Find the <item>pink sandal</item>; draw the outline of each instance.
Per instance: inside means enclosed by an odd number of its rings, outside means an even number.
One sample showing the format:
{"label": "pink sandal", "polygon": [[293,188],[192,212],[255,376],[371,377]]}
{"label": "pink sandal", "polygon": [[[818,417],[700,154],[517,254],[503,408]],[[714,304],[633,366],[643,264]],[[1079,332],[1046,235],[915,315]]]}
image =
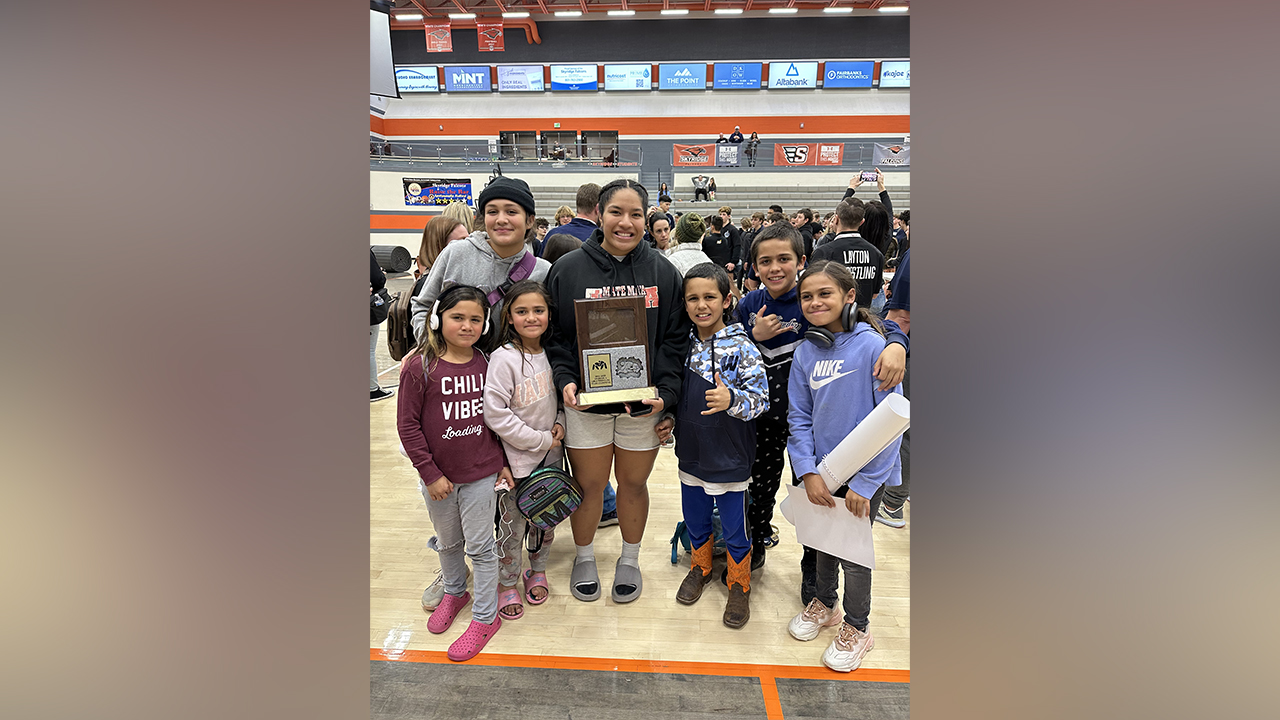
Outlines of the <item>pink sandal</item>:
{"label": "pink sandal", "polygon": [[[549,586],[544,572],[535,572],[530,569],[526,569],[523,574],[523,582],[525,590],[525,599],[532,605],[539,605],[545,602],[549,597]],[[532,588],[543,588],[547,592],[541,599],[535,598],[532,592]]]}
{"label": "pink sandal", "polygon": [[437,607],[430,615],[427,626],[429,631],[434,634],[439,634],[448,630],[461,610],[471,599],[470,593],[464,592],[460,597],[446,593]]}
{"label": "pink sandal", "polygon": [[[498,595],[498,599],[499,615],[506,620],[518,620],[523,616],[524,610],[520,595],[514,587],[501,590]],[[508,608],[513,606],[517,609],[508,612]]]}
{"label": "pink sandal", "polygon": [[462,662],[474,658],[484,648],[488,641],[502,625],[502,617],[496,616],[492,624],[485,624],[473,619],[465,632],[449,648],[447,656],[450,660]]}

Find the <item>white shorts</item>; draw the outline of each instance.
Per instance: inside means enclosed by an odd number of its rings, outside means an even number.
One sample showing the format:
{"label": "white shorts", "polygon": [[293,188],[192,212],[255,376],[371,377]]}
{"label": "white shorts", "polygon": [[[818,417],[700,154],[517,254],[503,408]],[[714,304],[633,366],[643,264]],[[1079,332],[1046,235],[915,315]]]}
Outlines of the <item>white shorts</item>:
{"label": "white shorts", "polygon": [[656,412],[649,416],[635,418],[626,413],[600,414],[580,411],[565,407],[567,425],[564,445],[572,449],[593,449],[613,445],[624,450],[635,451],[646,451],[655,449],[660,445],[654,427],[661,418],[662,412]]}

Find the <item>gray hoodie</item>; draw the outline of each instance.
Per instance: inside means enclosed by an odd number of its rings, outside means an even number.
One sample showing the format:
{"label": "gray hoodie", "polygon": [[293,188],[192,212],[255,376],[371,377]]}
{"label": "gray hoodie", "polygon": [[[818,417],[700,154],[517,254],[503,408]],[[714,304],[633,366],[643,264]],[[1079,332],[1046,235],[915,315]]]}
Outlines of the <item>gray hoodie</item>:
{"label": "gray hoodie", "polygon": [[[506,280],[513,265],[521,260],[528,251],[526,246],[513,256],[503,259],[497,256],[488,242],[487,234],[483,231],[476,231],[463,240],[451,242],[444,248],[431,267],[427,282],[411,301],[412,323],[416,337],[422,337],[432,305],[442,291],[456,285],[467,285],[476,287],[487,294],[495,290]],[[539,258],[529,279],[543,282],[551,266],[546,260]],[[496,334],[501,304],[500,300],[492,309],[489,322],[490,332]]]}

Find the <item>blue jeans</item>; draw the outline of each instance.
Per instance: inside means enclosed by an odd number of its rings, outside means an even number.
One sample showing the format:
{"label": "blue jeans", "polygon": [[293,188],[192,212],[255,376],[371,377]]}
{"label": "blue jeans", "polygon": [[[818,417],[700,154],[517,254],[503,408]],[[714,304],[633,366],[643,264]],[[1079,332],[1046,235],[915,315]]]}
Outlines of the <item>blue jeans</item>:
{"label": "blue jeans", "polygon": [[611,484],[607,482],[604,489],[603,502],[603,508],[602,513],[605,514],[616,512],[616,493]]}

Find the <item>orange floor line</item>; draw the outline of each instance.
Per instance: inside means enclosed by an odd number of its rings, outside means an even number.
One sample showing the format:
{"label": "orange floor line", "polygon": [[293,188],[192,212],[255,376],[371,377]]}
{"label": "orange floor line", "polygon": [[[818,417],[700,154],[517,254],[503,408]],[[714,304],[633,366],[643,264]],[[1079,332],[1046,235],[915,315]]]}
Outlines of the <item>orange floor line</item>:
{"label": "orange floor line", "polygon": [[784,720],[781,704],[774,677],[766,675],[761,675],[760,680],[765,707],[768,720]]}
{"label": "orange floor line", "polygon": [[[849,673],[837,673],[824,667],[625,659],[503,654],[482,654],[462,664],[486,666],[590,670],[603,671],[686,674],[720,676],[801,679],[848,680],[874,682],[910,682],[910,670],[862,669]],[[443,651],[405,650],[391,650],[371,647],[371,660],[447,664],[452,663]]]}

